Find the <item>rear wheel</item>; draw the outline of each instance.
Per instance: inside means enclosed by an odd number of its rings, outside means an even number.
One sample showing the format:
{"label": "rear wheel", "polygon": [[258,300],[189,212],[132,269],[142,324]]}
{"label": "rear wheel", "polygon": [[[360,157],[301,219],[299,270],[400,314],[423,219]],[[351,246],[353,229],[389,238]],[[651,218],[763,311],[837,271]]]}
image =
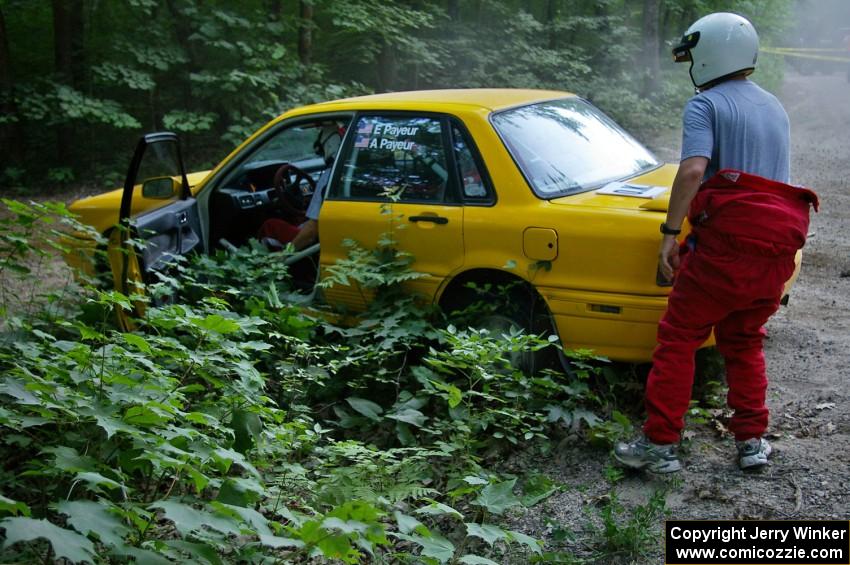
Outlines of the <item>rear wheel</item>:
{"label": "rear wheel", "polygon": [[[455,290],[452,295],[443,301],[442,307],[449,319],[456,325],[488,330],[492,336],[508,335],[512,330],[521,330],[527,334],[539,335],[544,339],[557,334],[546,304],[531,285],[518,279],[486,283],[470,282]],[[547,368],[554,369],[561,369],[560,351],[553,345],[536,351],[530,350],[517,351],[510,354],[511,365],[528,374],[533,374]]]}

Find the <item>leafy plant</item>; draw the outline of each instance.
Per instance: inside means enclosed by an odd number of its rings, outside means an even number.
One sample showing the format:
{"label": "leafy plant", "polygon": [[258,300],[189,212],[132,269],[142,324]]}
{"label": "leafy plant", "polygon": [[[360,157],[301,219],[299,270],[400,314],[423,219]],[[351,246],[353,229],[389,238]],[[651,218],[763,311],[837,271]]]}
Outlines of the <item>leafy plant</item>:
{"label": "leafy plant", "polygon": [[[540,552],[540,544],[528,535],[501,527],[497,519],[523,501],[530,505],[551,491],[544,479],[528,482],[524,499],[515,494],[516,480],[482,470],[478,462],[489,429],[474,427],[452,436],[445,432],[464,420],[452,416],[442,390],[432,382],[448,380],[422,363],[404,359],[423,354],[449,372],[451,363],[435,348],[448,334],[432,326],[428,314],[411,299],[391,313],[382,299],[348,326],[337,326],[283,302],[291,291],[283,262],[256,245],[177,263],[142,295],[130,297],[90,285],[51,291],[8,320],[6,339],[0,342],[0,368],[6,376],[0,387],[0,451],[5,455],[0,477],[0,529],[5,540],[0,556],[21,561],[61,559],[96,562],[103,559],[232,561],[333,559],[354,563],[372,554],[377,559],[420,559],[430,562],[488,563],[491,556]],[[29,277],[35,273],[25,263],[48,249],[69,251],[67,246],[35,246],[57,214],[64,229],[53,235],[65,238],[79,228],[60,206],[9,203],[2,268]],[[142,299],[148,303],[133,332],[117,331],[107,314]],[[505,381],[498,394],[531,386],[516,373],[495,371],[507,346],[493,342],[493,372]],[[399,281],[410,280],[400,264],[389,264],[382,296],[392,296]],[[483,413],[477,384],[466,392],[471,406]],[[389,386],[394,400],[376,402],[375,394]],[[64,309],[43,310],[61,299]],[[505,425],[515,417],[501,408]],[[327,384],[339,394],[329,397]],[[467,370],[466,360],[454,369]]]}
{"label": "leafy plant", "polygon": [[548,525],[552,530],[551,539],[556,549],[546,552],[534,559],[534,563],[555,563],[573,565],[588,563],[642,563],[647,561],[649,554],[658,549],[662,535],[658,528],[659,521],[670,514],[666,506],[666,496],[675,483],[653,491],[646,503],[628,507],[621,503],[615,489],[600,497],[597,503],[586,508],[587,519],[582,529],[552,522]]}
{"label": "leafy plant", "polygon": [[656,489],[645,504],[636,506],[630,510],[626,510],[619,501],[615,490],[611,492],[609,500],[599,511],[602,524],[593,534],[598,541],[597,555],[603,556],[610,562],[617,558],[627,563],[637,559],[644,559],[649,552],[657,548],[661,534],[656,529],[659,519],[669,513],[666,509],[667,489]]}

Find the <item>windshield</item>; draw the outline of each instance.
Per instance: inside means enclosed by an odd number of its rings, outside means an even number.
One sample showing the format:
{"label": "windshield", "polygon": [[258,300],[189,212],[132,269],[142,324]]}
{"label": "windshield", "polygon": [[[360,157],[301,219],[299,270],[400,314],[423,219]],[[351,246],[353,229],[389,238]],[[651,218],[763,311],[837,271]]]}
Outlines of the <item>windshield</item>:
{"label": "windshield", "polygon": [[584,100],[577,97],[544,102],[500,112],[492,116],[492,122],[537,196],[548,199],[590,190],[613,181],[630,177],[659,165],[658,160],[645,148],[609,118]]}

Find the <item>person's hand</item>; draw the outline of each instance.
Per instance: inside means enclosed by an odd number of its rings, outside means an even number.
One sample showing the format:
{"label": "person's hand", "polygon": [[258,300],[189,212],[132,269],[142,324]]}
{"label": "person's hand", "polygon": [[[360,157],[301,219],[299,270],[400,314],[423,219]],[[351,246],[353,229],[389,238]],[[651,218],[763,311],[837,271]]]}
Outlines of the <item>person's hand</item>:
{"label": "person's hand", "polygon": [[659,252],[659,268],[661,273],[667,281],[672,280],[674,271],[679,268],[680,261],[679,252],[679,245],[674,235],[664,235],[661,244]]}

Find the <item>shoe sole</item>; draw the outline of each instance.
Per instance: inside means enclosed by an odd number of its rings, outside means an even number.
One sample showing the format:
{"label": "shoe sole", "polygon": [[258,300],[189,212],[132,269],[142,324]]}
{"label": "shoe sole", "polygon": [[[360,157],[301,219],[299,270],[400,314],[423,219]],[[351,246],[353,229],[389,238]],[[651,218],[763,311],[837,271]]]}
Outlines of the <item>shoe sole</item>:
{"label": "shoe sole", "polygon": [[614,459],[622,465],[626,467],[638,470],[645,469],[656,474],[667,474],[680,471],[682,467],[680,460],[651,462],[640,460],[632,460],[622,458],[615,453],[613,455]]}

